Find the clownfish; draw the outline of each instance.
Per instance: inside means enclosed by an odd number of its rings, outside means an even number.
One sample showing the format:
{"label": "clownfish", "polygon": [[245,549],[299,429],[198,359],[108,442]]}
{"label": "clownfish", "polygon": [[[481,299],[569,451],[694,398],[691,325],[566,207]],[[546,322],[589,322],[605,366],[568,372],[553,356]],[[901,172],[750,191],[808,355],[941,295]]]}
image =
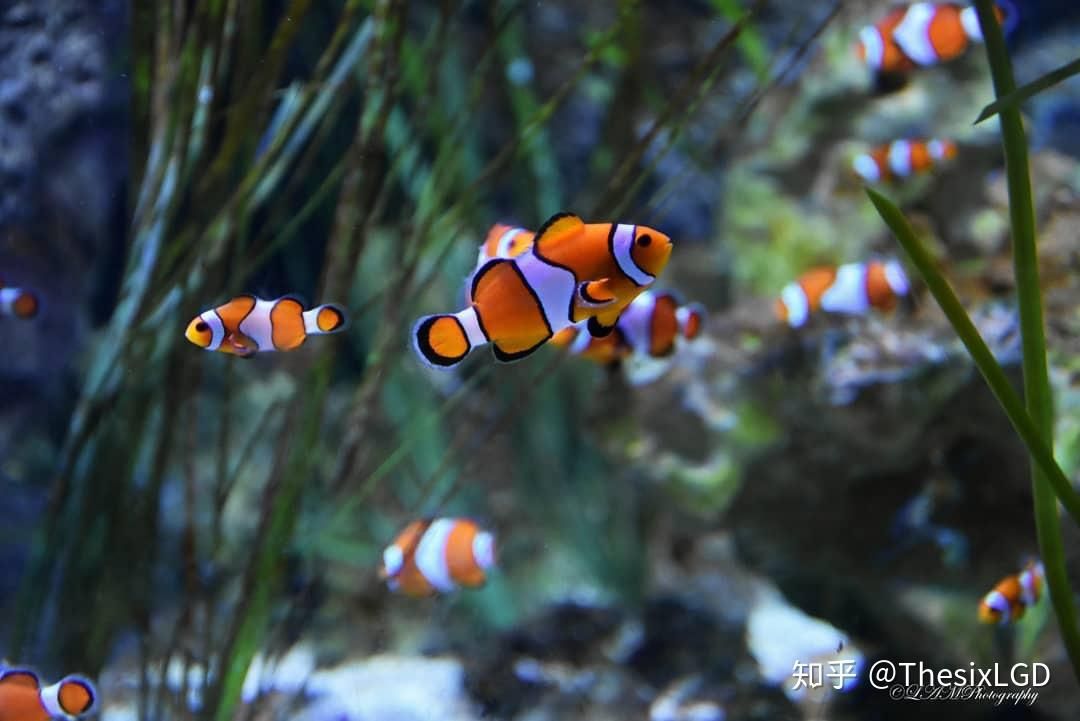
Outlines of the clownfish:
{"label": "clownfish", "polygon": [[[982,42],[981,30],[975,8],[952,3],[919,2],[895,8],[876,24],[864,27],[860,32],[856,44],[856,56],[875,72],[891,74],[905,73],[919,66],[930,66],[951,60],[962,55],[973,42]],[[994,9],[998,22],[1004,23],[1006,32],[1014,25],[1017,17],[1015,10],[999,2]]]}
{"label": "clownfish", "polygon": [[479,528],[473,521],[461,518],[429,519],[415,521],[406,526],[384,551],[379,573],[392,591],[399,591],[409,596],[421,597],[450,592],[459,587],[482,587],[486,581],[486,573],[495,566],[495,542],[492,534]]}
{"label": "clownfish", "polygon": [[32,671],[26,669],[4,668],[0,671],[0,721],[47,721],[51,719],[64,719],[71,720],[82,717],[94,710],[97,697],[95,686],[88,680],[78,675],[69,675],[51,686],[42,687],[38,676]]}
{"label": "clownfish", "polygon": [[705,314],[704,307],[697,303],[682,305],[675,293],[644,291],[633,300],[620,317],[612,334],[602,338],[594,338],[579,324],[563,330],[552,339],[552,343],[566,347],[569,353],[603,364],[615,363],[632,354],[657,358],[669,357],[675,350],[678,339],[693,340],[700,334]]}
{"label": "clownfish", "polygon": [[1001,580],[981,600],[978,609],[978,617],[981,622],[990,624],[997,623],[1003,624],[1022,618],[1027,609],[1037,603],[1041,596],[1044,583],[1044,569],[1042,563],[1032,560],[1020,573],[1009,576]]}
{"label": "clownfish", "polygon": [[868,183],[874,183],[908,178],[913,175],[927,172],[939,162],[950,160],[956,157],[958,149],[954,141],[942,139],[900,139],[889,143],[876,146],[869,151],[858,155],[852,160],[852,166],[855,173]]}
{"label": "clownfish", "polygon": [[0,316],[8,316],[23,319],[30,319],[38,313],[39,303],[36,295],[28,290],[14,287],[7,287],[0,281]]}
{"label": "clownfish", "polygon": [[777,318],[794,328],[803,327],[810,315],[820,310],[830,313],[854,315],[864,315],[872,308],[884,311],[892,310],[897,304],[899,298],[910,293],[910,284],[901,264],[895,260],[843,264],[839,266],[822,266],[807,271],[796,280],[784,287],[773,308]]}
{"label": "clownfish", "polygon": [[496,223],[489,231],[478,252],[477,267],[493,258],[511,258],[519,256],[530,249],[536,234],[523,228]]}
{"label": "clownfish", "polygon": [[586,224],[574,214],[563,213],[553,216],[537,232],[532,246],[514,258],[494,257],[482,263],[472,274],[467,295],[468,307],[456,313],[425,316],[416,321],[411,332],[414,349],[422,361],[435,368],[450,368],[460,363],[474,347],[490,343],[497,361],[510,362],[530,355],[562,329],[585,319],[590,333],[598,337],[611,333],[621,312],[641,292],[651,285],[668,262],[672,247],[671,238],[649,227],[614,223]]}
{"label": "clownfish", "polygon": [[192,343],[206,350],[217,351],[249,358],[257,352],[292,350],[303,344],[308,335],[330,334],[343,330],[346,324],[345,310],[335,304],[325,304],[305,311],[300,300],[289,295],[273,300],[263,300],[251,295],[241,295],[220,306],[203,312],[192,320],[186,329],[185,336]]}

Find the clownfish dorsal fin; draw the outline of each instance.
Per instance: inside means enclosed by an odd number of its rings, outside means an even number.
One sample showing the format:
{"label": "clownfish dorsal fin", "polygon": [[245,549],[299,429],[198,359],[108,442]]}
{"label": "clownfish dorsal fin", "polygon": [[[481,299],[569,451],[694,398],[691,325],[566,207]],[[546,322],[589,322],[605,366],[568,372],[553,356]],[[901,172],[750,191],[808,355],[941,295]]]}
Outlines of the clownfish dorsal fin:
{"label": "clownfish dorsal fin", "polygon": [[534,240],[534,248],[541,254],[547,249],[576,236],[584,229],[585,225],[580,217],[571,213],[562,212],[550,217],[538,230]]}
{"label": "clownfish dorsal fin", "polygon": [[20,686],[38,690],[41,688],[40,681],[36,673],[27,669],[5,669],[0,677],[0,686]]}
{"label": "clownfish dorsal fin", "polygon": [[582,282],[578,285],[577,292],[578,301],[582,306],[593,308],[602,308],[611,305],[616,301],[617,297],[611,288],[612,282],[608,277],[599,280]]}

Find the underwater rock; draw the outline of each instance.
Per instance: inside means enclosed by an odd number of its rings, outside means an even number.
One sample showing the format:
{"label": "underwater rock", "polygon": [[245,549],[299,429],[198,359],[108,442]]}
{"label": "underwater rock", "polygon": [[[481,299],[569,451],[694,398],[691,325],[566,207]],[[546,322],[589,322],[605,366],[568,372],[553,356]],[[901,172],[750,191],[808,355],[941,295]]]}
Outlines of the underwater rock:
{"label": "underwater rock", "polygon": [[311,704],[293,717],[301,721],[323,721],[330,719],[345,721],[475,721],[481,718],[464,693],[462,664],[456,659],[379,655],[315,672],[307,683],[306,692],[315,697]]}

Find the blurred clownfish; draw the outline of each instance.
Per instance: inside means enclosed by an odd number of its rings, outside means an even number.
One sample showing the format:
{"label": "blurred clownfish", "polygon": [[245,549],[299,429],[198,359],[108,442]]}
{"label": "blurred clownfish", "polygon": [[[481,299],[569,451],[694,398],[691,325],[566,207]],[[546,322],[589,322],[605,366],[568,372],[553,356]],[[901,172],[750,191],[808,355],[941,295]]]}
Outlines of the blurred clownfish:
{"label": "blurred clownfish", "polygon": [[908,178],[913,175],[926,172],[940,162],[950,160],[956,157],[957,147],[953,141],[941,139],[920,140],[916,139],[900,139],[889,143],[876,146],[869,151],[858,155],[851,161],[854,172],[868,183],[874,183]]}
{"label": "blurred clownfish", "polygon": [[1037,603],[1041,596],[1044,583],[1044,571],[1042,563],[1032,560],[1020,573],[1008,576],[997,583],[993,589],[984,596],[979,605],[978,612],[979,620],[984,623],[1005,623],[1022,618],[1027,609]]}
{"label": "blurred clownfish", "polygon": [[704,319],[704,308],[699,304],[681,305],[677,295],[669,291],[659,292],[645,291],[635,298],[620,317],[613,333],[603,338],[592,338],[580,324],[563,330],[552,339],[552,343],[566,347],[570,353],[603,364],[616,363],[631,354],[659,358],[671,355],[675,350],[678,339],[692,340],[699,335]]}
{"label": "blurred clownfish", "polygon": [[47,721],[51,719],[61,719],[72,720],[90,713],[96,704],[96,690],[90,681],[80,676],[71,675],[50,686],[42,687],[38,676],[32,671],[26,669],[4,668],[0,672],[0,721]]}
{"label": "blurred clownfish", "polygon": [[511,258],[519,256],[531,248],[535,235],[534,233],[523,228],[497,223],[489,231],[479,250],[477,263],[478,267],[492,258]]}
{"label": "blurred clownfish", "polygon": [[393,591],[399,591],[409,596],[418,597],[450,592],[459,587],[481,587],[486,581],[486,573],[495,566],[495,543],[493,534],[482,530],[471,520],[459,518],[421,519],[410,523],[384,551],[379,573]]}
{"label": "blurred clownfish", "polygon": [[273,300],[263,300],[251,295],[241,295],[220,306],[203,312],[189,323],[185,335],[188,340],[205,350],[222,352],[247,357],[262,351],[285,351],[294,349],[303,344],[307,336],[334,333],[344,329],[346,322],[345,310],[334,304],[324,304],[306,311],[296,297],[286,296]]}
{"label": "blurred clownfish", "polygon": [[[896,8],[874,25],[864,27],[860,32],[856,47],[856,53],[860,60],[876,72],[894,74],[907,72],[919,66],[930,66],[949,61],[963,54],[972,42],[982,42],[982,34],[975,8],[952,3],[920,2]],[[1009,4],[998,2],[994,8],[998,23],[1004,23],[1006,32],[1010,31],[1018,16]]]}
{"label": "blurred clownfish", "polygon": [[512,258],[494,257],[480,264],[469,281],[468,307],[456,313],[421,317],[412,328],[412,342],[419,358],[431,367],[448,368],[458,365],[474,347],[491,343],[496,359],[506,363],[530,355],[563,328],[587,319],[589,332],[598,337],[611,333],[621,312],[641,292],[651,285],[666,265],[672,248],[671,238],[649,227],[615,223],[586,224],[577,216],[563,212],[550,218],[539,230],[531,247]]}
{"label": "blurred clownfish", "polygon": [[24,289],[13,287],[7,287],[0,281],[0,317],[7,316],[23,319],[28,319],[33,317],[37,314],[39,307],[37,296],[33,293]]}
{"label": "blurred clownfish", "polygon": [[864,315],[872,308],[889,312],[896,306],[899,298],[908,294],[910,288],[908,279],[900,263],[895,260],[844,264],[813,268],[785,287],[775,303],[774,310],[777,317],[793,328],[802,327],[811,315],[819,310],[831,313],[854,315]]}

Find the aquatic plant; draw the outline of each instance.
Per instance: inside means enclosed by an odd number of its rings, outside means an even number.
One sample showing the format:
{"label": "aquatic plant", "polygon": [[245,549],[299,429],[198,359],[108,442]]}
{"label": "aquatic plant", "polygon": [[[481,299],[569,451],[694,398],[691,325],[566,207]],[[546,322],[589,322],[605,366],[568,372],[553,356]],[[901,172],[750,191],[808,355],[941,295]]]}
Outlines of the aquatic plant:
{"label": "aquatic plant", "polygon": [[[916,236],[899,209],[880,193],[868,188],[868,195],[915,265],[1030,452],[1036,529],[1052,603],[1074,671],[1080,680],[1080,629],[1077,625],[1075,604],[1065,569],[1064,550],[1056,501],[1060,501],[1075,522],[1080,523],[1080,498],[1053,456],[1053,404],[1046,362],[1046,344],[1039,277],[1035,220],[1028,164],[1027,142],[1017,102],[1015,81],[1002,30],[994,18],[992,0],[975,0],[998,101],[997,108],[1005,153],[1014,264],[1021,328],[1025,404],[1021,401],[945,279]],[[978,120],[988,115],[985,110]]]}

